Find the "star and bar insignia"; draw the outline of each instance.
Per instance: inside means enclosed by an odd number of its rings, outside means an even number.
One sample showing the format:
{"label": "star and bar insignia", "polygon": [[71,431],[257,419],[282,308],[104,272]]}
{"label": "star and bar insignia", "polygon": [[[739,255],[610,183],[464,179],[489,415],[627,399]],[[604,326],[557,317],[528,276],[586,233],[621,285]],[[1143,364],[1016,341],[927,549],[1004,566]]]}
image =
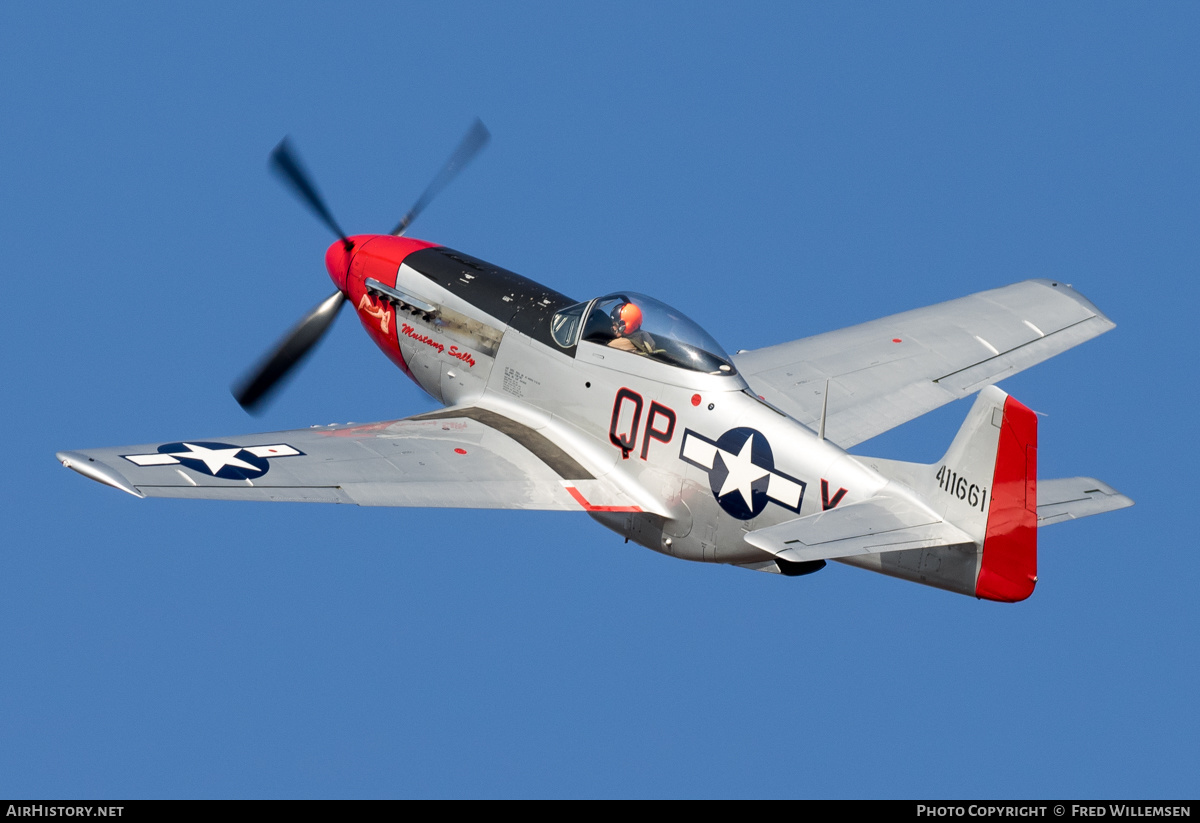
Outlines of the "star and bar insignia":
{"label": "star and bar insignia", "polygon": [[290,445],[283,444],[248,446],[240,446],[217,442],[190,441],[169,443],[158,446],[155,453],[123,455],[125,459],[141,467],[175,465],[180,465],[201,473],[224,479],[235,480],[253,480],[267,473],[270,466],[267,458],[298,456],[304,454]]}
{"label": "star and bar insignia", "polygon": [[751,428],[740,427],[727,431],[715,442],[689,429],[685,431],[680,453],[681,459],[708,472],[712,492],[720,507],[735,518],[748,520],[760,514],[770,501],[799,514],[806,483],[775,469],[771,447],[765,435]]}

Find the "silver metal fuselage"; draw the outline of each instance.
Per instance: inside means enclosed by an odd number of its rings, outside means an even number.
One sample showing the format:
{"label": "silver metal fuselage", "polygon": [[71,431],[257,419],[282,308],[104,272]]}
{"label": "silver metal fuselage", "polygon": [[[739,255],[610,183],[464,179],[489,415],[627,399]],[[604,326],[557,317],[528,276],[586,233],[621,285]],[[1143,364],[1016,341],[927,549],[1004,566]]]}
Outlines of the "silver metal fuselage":
{"label": "silver metal fuselage", "polygon": [[[584,341],[566,350],[535,339],[502,322],[406,264],[399,267],[395,289],[440,309],[436,315],[398,310],[396,320],[400,352],[414,380],[433,397],[449,407],[472,406],[490,410],[538,432],[566,450],[592,473],[622,490],[642,512],[588,510],[601,524],[644,546],[683,559],[744,565],[773,564],[771,555],[745,542],[745,533],[820,511],[830,503],[843,506],[875,494],[890,481],[754,395],[739,374],[708,374],[669,365],[638,354]],[[795,509],[770,501],[747,520],[732,515],[719,504],[710,471],[682,458],[684,439],[690,435],[712,442],[733,429],[749,429],[766,440],[778,476],[801,484]],[[360,318],[369,329],[378,319],[360,311]],[[759,488],[773,479],[758,478]]]}

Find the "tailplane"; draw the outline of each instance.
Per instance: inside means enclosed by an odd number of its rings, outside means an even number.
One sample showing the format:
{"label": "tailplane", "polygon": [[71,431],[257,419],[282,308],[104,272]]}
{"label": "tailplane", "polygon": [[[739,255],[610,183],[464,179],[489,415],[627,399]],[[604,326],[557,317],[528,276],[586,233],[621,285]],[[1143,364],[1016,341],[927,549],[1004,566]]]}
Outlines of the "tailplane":
{"label": "tailplane", "polygon": [[1037,471],[1037,417],[1031,410],[993,385],[981,391],[944,457],[931,465],[862,457],[862,462],[892,481],[869,498],[749,532],[744,540],[774,556],[776,561],[806,569],[830,559],[892,576],[994,601],[1017,602],[1031,596],[1037,581],[1037,532],[1040,525],[1087,516],[1132,505],[1131,500],[1100,481],[1084,477],[1043,481],[1043,504],[1039,509]]}
{"label": "tailplane", "polygon": [[[864,460],[886,476],[901,481],[921,494],[936,513],[968,535],[975,544],[975,564],[962,564],[961,548],[955,549],[955,578],[953,585],[926,579],[919,580],[991,600],[1016,603],[1032,594],[1037,578],[1037,417],[1031,410],[993,385],[980,393],[942,461],[928,465],[878,459]],[[942,566],[940,557],[931,556],[914,559],[918,567]],[[877,570],[890,574],[886,557]],[[928,548],[923,552],[948,552],[943,548]],[[902,562],[898,570],[914,565]]]}

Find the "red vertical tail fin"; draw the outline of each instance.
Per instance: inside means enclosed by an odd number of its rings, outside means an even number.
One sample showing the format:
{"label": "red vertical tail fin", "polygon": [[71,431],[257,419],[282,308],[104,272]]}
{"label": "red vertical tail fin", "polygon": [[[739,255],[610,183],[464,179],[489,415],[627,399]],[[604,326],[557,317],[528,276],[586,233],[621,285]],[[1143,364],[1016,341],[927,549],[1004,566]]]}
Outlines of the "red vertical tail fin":
{"label": "red vertical tail fin", "polygon": [[884,475],[918,492],[934,513],[969,536],[970,543],[882,553],[875,562],[841,559],[889,574],[984,599],[1013,603],[1030,597],[1037,580],[1037,418],[1031,410],[993,385],[982,389],[942,460],[932,464],[871,459],[867,462]]}
{"label": "red vertical tail fin", "polygon": [[991,493],[979,572],[976,583],[976,597],[1003,602],[1017,602],[1031,596],[1037,580],[1037,418],[1030,409],[1008,395],[1004,402]]}

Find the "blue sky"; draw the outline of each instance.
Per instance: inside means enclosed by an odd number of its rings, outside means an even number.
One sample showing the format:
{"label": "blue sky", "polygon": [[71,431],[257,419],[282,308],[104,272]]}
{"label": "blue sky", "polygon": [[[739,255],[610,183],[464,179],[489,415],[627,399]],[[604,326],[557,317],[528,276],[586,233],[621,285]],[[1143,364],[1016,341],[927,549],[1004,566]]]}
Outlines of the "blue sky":
{"label": "blue sky", "polygon": [[[1200,787],[1194,499],[1194,333],[1200,237],[1200,12],[1190,4],[534,4],[143,4],[4,4],[0,11],[0,230],[8,258],[1,401],[10,430],[0,556],[0,796],[100,797],[431,796],[1193,797]],[[268,151],[289,133],[349,232],[387,231],[403,214],[476,115],[493,131],[490,147],[425,213],[411,232],[500,264],[581,299],[624,286],[658,296],[696,319],[730,350],[768,345],[1035,276],[1070,281],[1116,321],[1116,330],[1002,385],[1040,413],[1042,476],[1097,475],[1136,499],[1134,509],[1042,531],[1037,593],[1016,607],[985,603],[835,565],[796,580],[674,560],[631,545],[581,515],[136,500],[59,468],[54,451],[403,417],[432,407],[346,316],[263,417],[246,417],[228,387],[288,326],[331,290],[321,259],[331,237],[265,170]],[[857,453],[926,461],[941,455],[968,409],[960,402],[856,448]]]}

